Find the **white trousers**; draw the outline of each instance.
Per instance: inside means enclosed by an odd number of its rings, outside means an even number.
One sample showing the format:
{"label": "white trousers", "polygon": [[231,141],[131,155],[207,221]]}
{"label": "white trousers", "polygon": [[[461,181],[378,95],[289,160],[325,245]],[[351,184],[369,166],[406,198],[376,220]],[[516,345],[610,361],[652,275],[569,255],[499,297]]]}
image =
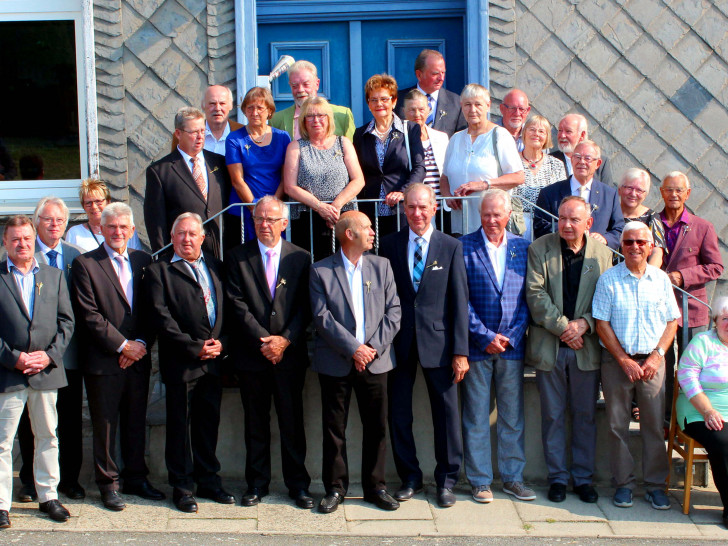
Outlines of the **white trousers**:
{"label": "white trousers", "polygon": [[27,402],[31,425],[34,436],[34,479],[39,502],[45,502],[58,498],[57,491],[60,475],[57,431],[57,414],[56,410],[57,390],[36,390],[29,387],[22,390],[6,393],[0,393],[0,510],[10,510],[12,499],[12,485],[13,481],[12,454],[13,443],[24,408]]}

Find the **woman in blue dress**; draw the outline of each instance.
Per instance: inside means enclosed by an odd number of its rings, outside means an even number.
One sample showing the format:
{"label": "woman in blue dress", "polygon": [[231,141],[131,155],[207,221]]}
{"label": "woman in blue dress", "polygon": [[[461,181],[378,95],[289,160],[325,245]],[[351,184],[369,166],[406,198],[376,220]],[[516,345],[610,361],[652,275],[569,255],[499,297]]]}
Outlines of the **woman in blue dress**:
{"label": "woman in blue dress", "polygon": [[[281,182],[282,172],[287,146],[292,141],[287,132],[269,126],[268,121],[275,111],[275,105],[270,90],[260,87],[253,87],[246,94],[241,105],[241,109],[247,118],[248,124],[231,133],[226,140],[226,161],[232,184],[230,203],[253,203],[265,195],[274,195],[281,198],[283,194],[283,188]],[[230,209],[226,219],[224,239],[226,248],[240,244],[240,208]],[[252,211],[244,207],[243,217],[245,242],[255,237]]]}

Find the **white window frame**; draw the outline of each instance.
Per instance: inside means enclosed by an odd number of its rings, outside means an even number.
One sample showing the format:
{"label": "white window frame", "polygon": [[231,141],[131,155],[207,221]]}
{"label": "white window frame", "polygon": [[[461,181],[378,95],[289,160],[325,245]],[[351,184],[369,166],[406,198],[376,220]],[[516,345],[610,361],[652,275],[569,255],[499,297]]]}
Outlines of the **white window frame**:
{"label": "white window frame", "polygon": [[27,21],[69,20],[74,22],[75,31],[79,136],[80,164],[81,179],[29,181],[17,180],[3,182],[0,186],[0,216],[32,212],[41,197],[52,194],[65,200],[72,213],[83,213],[78,196],[78,190],[81,180],[93,174],[98,174],[99,165],[95,65],[92,0],[1,0],[0,5],[0,22]]}

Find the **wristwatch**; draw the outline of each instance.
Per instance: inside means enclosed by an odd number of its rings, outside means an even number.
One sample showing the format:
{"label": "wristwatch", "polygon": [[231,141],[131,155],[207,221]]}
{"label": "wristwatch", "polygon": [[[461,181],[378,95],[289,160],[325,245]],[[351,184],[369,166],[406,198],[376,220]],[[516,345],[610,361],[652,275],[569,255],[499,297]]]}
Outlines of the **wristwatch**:
{"label": "wristwatch", "polygon": [[656,347],[653,351],[658,353],[659,356],[663,358],[665,357],[665,350],[660,347]]}

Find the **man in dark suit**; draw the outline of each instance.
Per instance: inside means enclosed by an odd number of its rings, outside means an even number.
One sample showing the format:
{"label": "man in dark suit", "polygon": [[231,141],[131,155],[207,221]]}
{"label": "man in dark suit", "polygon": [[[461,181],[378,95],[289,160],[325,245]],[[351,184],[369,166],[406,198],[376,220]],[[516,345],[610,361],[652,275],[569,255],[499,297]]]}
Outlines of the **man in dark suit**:
{"label": "man in dark suit", "polygon": [[148,323],[148,316],[142,282],[145,268],[151,263],[151,256],[145,252],[129,250],[126,245],[134,232],[132,208],[123,203],[112,203],[103,210],[101,221],[104,243],[96,249],[78,257],[72,264],[72,298],[78,321],[77,326],[80,362],[84,377],[93,431],[93,454],[96,483],[99,487],[104,505],[110,510],[119,511],[126,507],[119,493],[119,471],[115,459],[117,421],[120,426],[121,452],[124,462],[122,476],[124,480],[123,492],[151,500],[161,500],[166,497],[147,481],[148,469],[145,462],[146,414],[151,362],[147,348],[153,341]]}
{"label": "man in dark suit", "polygon": [[390,432],[395,461],[402,485],[393,497],[399,501],[409,500],[416,493],[422,490],[423,474],[417,459],[413,428],[413,391],[418,365],[421,365],[428,390],[433,418],[436,461],[435,478],[438,490],[438,503],[442,508],[456,504],[452,490],[458,479],[462,462],[462,442],[457,387],[468,369],[468,301],[467,280],[461,242],[434,229],[432,222],[437,206],[434,192],[430,186],[421,183],[409,186],[404,193],[404,207],[409,227],[382,239],[380,255],[389,259],[393,270],[402,309],[401,328],[394,341],[398,366],[389,374],[389,393]]}
{"label": "man in dark suit", "polygon": [[[560,121],[558,125],[557,144],[558,149],[549,154],[563,162],[568,176],[573,175],[573,170],[572,157],[577,145],[585,140],[589,140],[588,133],[588,124],[586,118],[580,114],[567,114]],[[606,158],[601,158],[602,162],[596,170],[595,177],[605,184],[614,187],[616,185],[611,172],[611,165]]]}
{"label": "man in dark suit", "polygon": [[308,282],[310,263],[310,253],[280,238],[288,223],[288,206],[274,196],[265,196],[256,203],[253,215],[256,239],[233,249],[227,258],[228,280],[227,290],[231,308],[234,335],[231,356],[232,364],[238,375],[245,420],[246,470],[247,491],[242,500],[242,506],[255,506],[267,494],[271,479],[270,432],[270,406],[272,397],[275,404],[281,438],[281,449],[283,477],[290,496],[300,508],[313,509],[314,501],[308,490],[311,480],[305,466],[306,444],[304,427],[302,393],[308,361],[306,329],[310,321]]}
{"label": "man in dark suit", "polygon": [[223,347],[220,338],[223,322],[223,301],[222,262],[201,250],[205,235],[200,216],[195,213],[184,213],[175,220],[172,229],[173,255],[151,265],[145,277],[146,292],[151,300],[151,320],[159,341],[159,362],[162,379],[166,386],[166,439],[165,456],[170,484],[173,488],[173,502],[180,511],[190,513],[197,512],[197,502],[193,494],[193,485],[197,482],[197,496],[223,504],[234,504],[235,498],[223,489],[219,475],[220,465],[216,455],[222,390],[220,376],[220,357]]}
{"label": "man in dark suit", "polygon": [[13,216],[6,223],[2,241],[7,251],[7,257],[0,265],[0,402],[0,528],[10,528],[9,512],[12,498],[12,445],[26,403],[36,438],[34,465],[35,485],[40,503],[40,510],[59,522],[67,521],[71,514],[58,502],[57,491],[60,476],[56,430],[57,425],[56,406],[58,389],[67,386],[63,362],[63,354],[73,333],[74,321],[66,283],[61,272],[37,261],[34,256],[35,229],[27,216]]}
{"label": "man in dark suit", "polygon": [[[184,212],[196,212],[205,221],[219,212],[227,205],[230,191],[230,183],[224,157],[204,150],[206,128],[204,112],[196,108],[183,107],[175,115],[175,135],[179,142],[177,149],[148,167],[146,173],[146,190],[144,204],[145,222],[152,250],[156,252],[169,243],[172,224],[177,217]],[[220,218],[211,224],[203,248],[216,257],[220,257],[219,232]]]}
{"label": "man in dark suit", "polygon": [[[63,356],[63,362],[68,385],[58,391],[57,409],[58,419],[58,436],[61,476],[58,491],[73,499],[81,499],[85,497],[85,491],[78,482],[83,459],[82,430],[83,378],[78,366],[76,337],[72,337]],[[68,220],[69,212],[64,200],[54,197],[45,197],[37,204],[33,218],[37,233],[35,257],[39,264],[46,264],[62,271],[67,285],[70,291],[70,275],[72,262],[83,250],[62,240]],[[22,486],[18,496],[19,502],[31,502],[37,499],[33,477],[34,439],[26,407],[18,429],[18,438],[21,452],[22,464],[19,474]]]}
{"label": "man in dark suit", "polygon": [[[417,85],[399,91],[398,95],[404,98],[409,91],[416,88],[426,95],[430,109],[430,114],[426,121],[427,125],[437,130],[447,133],[450,137],[456,132],[466,128],[467,124],[460,107],[460,96],[443,87],[446,69],[444,58],[440,52],[434,50],[424,49],[415,60],[415,74],[418,81]],[[406,119],[404,112],[404,101],[400,101],[394,112],[402,119]]]}
{"label": "man in dark suit", "polygon": [[392,269],[387,259],[364,253],[372,249],[375,234],[368,217],[359,211],[350,211],[341,215],[335,227],[335,234],[341,245],[341,251],[313,265],[310,277],[310,294],[316,337],[312,369],[318,373],[321,387],[323,429],[323,456],[322,475],[326,493],[318,508],[321,513],[331,513],[344,501],[349,483],[346,441],[346,427],[352,390],[356,392],[363,429],[362,456],[362,481],[364,500],[386,510],[396,510],[400,505],[386,490],[385,471],[387,404],[387,375],[395,366],[395,355],[392,343],[400,325],[401,311]]}
{"label": "man in dark suit", "polygon": [[[595,172],[601,164],[601,150],[595,142],[586,140],[577,145],[571,159],[574,166],[573,175],[567,179],[547,186],[540,191],[536,205],[557,217],[562,199],[569,194],[581,197],[591,205],[593,224],[588,235],[613,249],[619,248],[619,241],[624,223],[624,219],[621,209],[619,196],[613,187],[605,185],[595,177]],[[552,218],[539,210],[534,210],[534,237],[537,238],[552,232]]]}

